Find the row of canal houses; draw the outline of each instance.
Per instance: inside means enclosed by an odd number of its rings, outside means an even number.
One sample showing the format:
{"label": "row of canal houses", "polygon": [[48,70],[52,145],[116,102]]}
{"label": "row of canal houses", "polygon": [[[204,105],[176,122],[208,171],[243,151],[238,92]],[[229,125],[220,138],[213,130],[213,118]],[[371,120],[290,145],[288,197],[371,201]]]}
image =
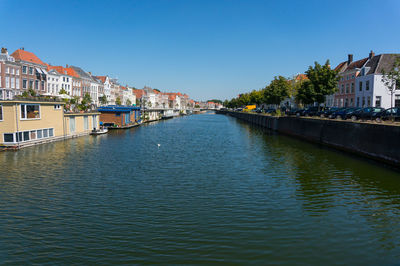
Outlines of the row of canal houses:
{"label": "row of canal houses", "polygon": [[147,87],[141,89],[137,89],[119,84],[117,79],[109,77],[108,75],[95,75],[90,72],[85,71],[80,67],[71,65],[61,66],[54,66],[44,62],[33,53],[21,48],[9,55],[7,48],[2,48],[0,56],[0,100],[9,100],[32,88],[38,95],[47,96],[62,96],[59,92],[66,92],[66,97],[79,97],[80,100],[87,93],[91,96],[93,106],[110,105],[116,105],[118,102],[121,105],[138,105],[150,109],[173,109],[185,113],[189,109],[194,109],[195,102],[189,98],[188,94],[176,93],[165,93],[158,90]]}
{"label": "row of canal houses", "polygon": [[382,54],[376,55],[372,50],[368,56],[359,60],[353,61],[353,54],[348,55],[347,61],[341,62],[335,69],[338,73],[339,76],[338,89],[336,93],[327,97],[326,102],[327,106],[332,107],[376,107],[391,108],[391,99],[393,100],[392,105],[396,107],[400,107],[400,87],[396,88],[393,99],[390,93],[382,80],[383,72],[389,72],[395,63],[396,59],[400,57],[400,54]]}
{"label": "row of canal houses", "polygon": [[[178,93],[166,93],[147,87],[140,89],[120,85],[117,80],[106,75],[98,76],[72,65],[60,66],[54,66],[44,62],[33,53],[21,48],[9,55],[7,48],[2,48],[0,56],[0,149],[13,149],[64,139],[86,135],[104,126],[112,128],[127,128],[136,126],[143,122],[161,119],[191,112],[195,106],[195,102],[186,94]],[[89,108],[82,110],[70,107],[74,104],[68,99],[77,99],[81,101],[88,93],[92,101]],[[36,96],[27,95],[33,91]]]}
{"label": "row of canal houses", "polygon": [[[383,72],[390,71],[397,58],[399,58],[400,54],[382,54],[376,55],[372,50],[367,57],[354,61],[352,53],[348,55],[347,60],[340,63],[335,67],[339,77],[337,92],[331,95],[326,96],[325,106],[332,107],[374,107],[391,108],[391,99],[394,107],[400,107],[400,87],[397,83],[393,97],[382,81]],[[290,97],[281,102],[281,106],[292,107],[298,107],[294,97]],[[303,81],[307,79],[306,74],[298,74],[290,81],[294,83]]]}

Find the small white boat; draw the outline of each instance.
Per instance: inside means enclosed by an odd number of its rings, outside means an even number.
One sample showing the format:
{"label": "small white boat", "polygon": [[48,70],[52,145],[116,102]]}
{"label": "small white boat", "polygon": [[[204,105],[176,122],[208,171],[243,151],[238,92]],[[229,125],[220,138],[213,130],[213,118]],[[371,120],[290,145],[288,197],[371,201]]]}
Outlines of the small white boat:
{"label": "small white boat", "polygon": [[103,128],[98,130],[94,130],[89,134],[94,135],[100,135],[105,134],[109,131],[108,130],[107,128]]}

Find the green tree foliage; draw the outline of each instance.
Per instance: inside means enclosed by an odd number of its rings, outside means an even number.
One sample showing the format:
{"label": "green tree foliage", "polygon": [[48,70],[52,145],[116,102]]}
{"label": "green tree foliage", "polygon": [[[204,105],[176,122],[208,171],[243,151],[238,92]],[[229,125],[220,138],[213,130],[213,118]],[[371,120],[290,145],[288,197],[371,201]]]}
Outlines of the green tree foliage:
{"label": "green tree foliage", "polygon": [[264,101],[268,104],[274,104],[279,105],[281,101],[282,101],[287,97],[289,96],[290,84],[288,80],[285,77],[281,76],[277,76],[279,77],[274,77],[274,80],[265,88],[264,93]]}
{"label": "green tree foliage", "polygon": [[66,94],[67,95],[68,94],[66,90],[62,88],[59,92],[59,94]]}
{"label": "green tree foliage", "polygon": [[108,101],[106,95],[104,95],[99,98],[101,99],[99,99],[101,104],[103,105],[107,105]]}
{"label": "green tree foliage", "polygon": [[132,102],[128,99],[127,98],[126,104],[127,106],[131,106],[132,104]]}
{"label": "green tree foliage", "polygon": [[121,104],[121,100],[118,96],[115,101],[116,105],[121,105],[122,103]]}
{"label": "green tree foliage", "polygon": [[298,90],[296,96],[296,100],[298,103],[307,104],[312,104],[315,102],[317,102],[316,95],[313,84],[308,80],[302,82],[298,88]]}
{"label": "green tree foliage", "polygon": [[[321,65],[316,61],[314,67],[310,66],[306,72],[305,72],[309,80],[305,85],[303,84],[300,86],[301,90],[299,91],[297,99],[304,104],[313,102],[317,102],[319,104],[325,102],[325,96],[333,94],[337,91],[337,85],[339,78],[336,71],[331,69],[329,61],[328,59],[325,64]],[[306,99],[307,97],[312,99]]]}

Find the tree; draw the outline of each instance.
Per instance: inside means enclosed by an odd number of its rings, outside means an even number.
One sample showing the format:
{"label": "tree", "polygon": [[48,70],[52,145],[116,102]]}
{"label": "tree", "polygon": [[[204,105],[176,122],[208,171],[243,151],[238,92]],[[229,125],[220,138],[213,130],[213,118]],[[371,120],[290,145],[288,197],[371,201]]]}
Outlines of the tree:
{"label": "tree", "polygon": [[[329,61],[328,59],[325,64],[321,65],[316,61],[314,67],[310,66],[305,73],[308,78],[310,83],[307,86],[309,90],[307,91],[313,93],[313,97],[315,102],[319,105],[325,101],[325,96],[333,94],[337,91],[337,85],[339,78],[336,71],[331,69]],[[311,83],[312,87],[309,87]]]}
{"label": "tree", "polygon": [[101,99],[99,99],[101,104],[103,105],[107,105],[108,101],[106,95],[104,95],[99,98]]}
{"label": "tree", "polygon": [[[396,90],[400,88],[400,58],[398,55],[395,59],[393,64],[390,70],[387,73],[383,68],[382,71],[382,76],[381,81],[383,82],[391,96],[391,108],[393,108],[393,96]],[[393,111],[391,111],[391,115],[393,116]]]}
{"label": "tree", "polygon": [[79,109],[84,111],[88,110],[92,102],[92,101],[91,97],[89,93],[85,93],[85,94],[82,100],[81,99],[81,103],[78,107]]}
{"label": "tree", "polygon": [[59,94],[66,94],[67,95],[68,94],[66,90],[62,88],[59,92]]}
{"label": "tree", "polygon": [[140,105],[140,101],[137,97],[136,99],[136,106],[139,106]]}
{"label": "tree", "polygon": [[131,106],[132,104],[133,103],[129,100],[131,99],[127,99],[126,104],[127,106]]}
{"label": "tree", "polygon": [[268,104],[272,104],[279,105],[281,101],[283,101],[287,96],[288,98],[289,94],[290,84],[286,78],[282,76],[277,76],[279,77],[274,77],[274,80],[265,88],[264,93],[264,101]]}
{"label": "tree", "polygon": [[121,105],[121,100],[118,96],[115,101],[116,105]]}
{"label": "tree", "polygon": [[264,97],[263,92],[262,90],[253,90],[250,94],[250,102],[253,104],[260,105],[263,101]]}
{"label": "tree", "polygon": [[314,87],[312,83],[308,80],[307,80],[303,82],[302,82],[298,88],[298,90],[296,96],[296,100],[298,103],[307,104],[312,104],[317,101],[315,95],[316,97],[316,92],[314,91]]}

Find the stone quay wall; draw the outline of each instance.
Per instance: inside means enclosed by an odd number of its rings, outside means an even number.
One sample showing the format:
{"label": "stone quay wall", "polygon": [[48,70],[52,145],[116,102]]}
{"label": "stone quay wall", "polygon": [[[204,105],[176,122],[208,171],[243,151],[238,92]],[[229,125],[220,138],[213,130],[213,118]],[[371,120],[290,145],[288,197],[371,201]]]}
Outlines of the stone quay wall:
{"label": "stone quay wall", "polygon": [[390,164],[400,168],[400,126],[392,125],[369,123],[312,118],[294,117],[276,117],[253,113],[236,112],[226,111],[219,111],[216,113],[228,115],[258,126],[289,135],[345,151],[360,155]]}

